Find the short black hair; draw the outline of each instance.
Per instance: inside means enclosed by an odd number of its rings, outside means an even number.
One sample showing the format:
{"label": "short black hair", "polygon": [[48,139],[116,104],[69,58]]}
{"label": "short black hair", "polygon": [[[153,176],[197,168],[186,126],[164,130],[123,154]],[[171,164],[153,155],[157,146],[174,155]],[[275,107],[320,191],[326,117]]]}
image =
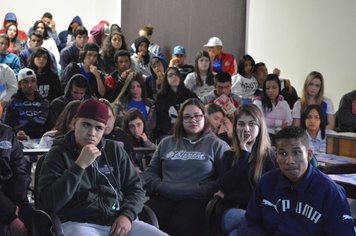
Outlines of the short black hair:
{"label": "short black hair", "polygon": [[84,26],[80,26],[76,28],[73,33],[73,37],[75,38],[79,35],[87,35],[88,37],[88,31]]}
{"label": "short black hair", "polygon": [[52,20],[53,18],[52,14],[48,12],[45,12],[42,17],[43,18],[48,18]]}
{"label": "short black hair", "polygon": [[225,82],[230,82],[232,81],[231,76],[229,73],[225,72],[218,72],[215,76],[215,81],[218,82],[224,83]]}
{"label": "short black hair", "polygon": [[114,55],[114,61],[116,65],[118,61],[118,57],[125,57],[125,56],[129,58],[129,60],[131,65],[130,56],[131,56],[129,51],[125,50],[121,50],[117,51]]}
{"label": "short black hair", "polygon": [[295,127],[291,126],[293,127],[288,127],[284,128],[277,133],[276,132],[275,139],[276,145],[280,140],[285,139],[299,139],[308,149],[309,147],[309,142],[308,137],[305,130],[303,128],[299,127]]}

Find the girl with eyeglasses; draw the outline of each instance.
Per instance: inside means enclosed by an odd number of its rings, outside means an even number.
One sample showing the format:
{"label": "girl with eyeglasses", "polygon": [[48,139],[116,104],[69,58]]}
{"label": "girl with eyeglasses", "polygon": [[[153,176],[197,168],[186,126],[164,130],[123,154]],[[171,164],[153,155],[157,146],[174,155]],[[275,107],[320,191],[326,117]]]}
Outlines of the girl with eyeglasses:
{"label": "girl with eyeglasses", "polygon": [[164,137],[172,133],[173,124],[174,124],[177,118],[179,109],[182,103],[186,100],[190,98],[197,98],[196,94],[185,87],[184,83],[179,71],[176,67],[170,67],[166,70],[161,89],[162,90],[158,93],[156,102],[155,103],[157,119],[156,120],[155,137],[160,141]]}
{"label": "girl with eyeglasses", "polygon": [[204,110],[204,106],[200,100],[192,98],[186,101],[182,105],[173,129],[173,135],[164,138],[159,144],[153,156],[150,164],[143,175],[150,198],[146,204],[152,208],[156,214],[159,222],[160,228],[164,231],[173,236],[184,235],[188,236],[193,235],[206,235],[204,222],[206,205],[217,189],[218,168],[223,153],[230,148],[225,142],[220,139],[210,130]]}
{"label": "girl with eyeglasses", "polygon": [[231,150],[226,151],[222,157],[222,162],[219,179],[219,190],[215,195],[222,198],[227,209],[223,214],[222,219],[222,228],[224,232],[233,235],[237,232],[242,233],[241,235],[245,235],[246,226],[244,218],[244,214],[248,204],[250,197],[261,177],[264,173],[275,168],[274,157],[272,150],[265,120],[262,112],[255,104],[242,104],[236,112],[233,125],[232,142],[233,142]]}

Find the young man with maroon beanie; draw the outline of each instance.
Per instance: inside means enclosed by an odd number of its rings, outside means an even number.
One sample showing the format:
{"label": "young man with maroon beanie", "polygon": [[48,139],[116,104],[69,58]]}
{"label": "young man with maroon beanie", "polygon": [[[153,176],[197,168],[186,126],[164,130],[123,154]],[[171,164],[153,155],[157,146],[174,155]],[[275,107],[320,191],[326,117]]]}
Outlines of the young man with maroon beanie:
{"label": "young man with maroon beanie", "polygon": [[46,156],[39,176],[38,191],[39,200],[38,205],[41,209],[56,213],[61,220],[64,235],[110,235],[163,235],[167,235],[152,226],[136,219],[142,208],[145,195],[140,179],[131,163],[127,154],[123,149],[113,141],[102,139],[108,118],[108,108],[104,103],[96,99],[90,99],[82,102],[78,109],[74,123],[74,130],[68,133],[61,139],[54,141],[53,146]]}

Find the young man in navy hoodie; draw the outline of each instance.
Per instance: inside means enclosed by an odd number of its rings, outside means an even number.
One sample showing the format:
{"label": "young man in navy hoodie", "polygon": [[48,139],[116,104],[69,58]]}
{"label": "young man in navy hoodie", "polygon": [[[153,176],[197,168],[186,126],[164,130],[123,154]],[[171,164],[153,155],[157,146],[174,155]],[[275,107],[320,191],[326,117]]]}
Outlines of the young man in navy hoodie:
{"label": "young man in navy hoodie", "polygon": [[303,129],[296,127],[289,127],[283,129],[276,134],[276,160],[280,168],[270,172],[263,176],[249,204],[246,214],[248,229],[248,235],[311,235],[315,236],[338,235],[348,236],[355,235],[353,220],[344,190],[326,175],[313,167],[309,162],[312,157],[312,152],[309,148],[309,144],[307,136]]}

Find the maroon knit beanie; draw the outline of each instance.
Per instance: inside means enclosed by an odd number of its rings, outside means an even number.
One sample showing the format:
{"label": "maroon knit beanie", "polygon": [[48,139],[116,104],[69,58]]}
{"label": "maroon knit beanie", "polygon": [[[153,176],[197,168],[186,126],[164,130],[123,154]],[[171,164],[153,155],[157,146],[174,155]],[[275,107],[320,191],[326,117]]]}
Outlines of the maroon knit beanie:
{"label": "maroon knit beanie", "polygon": [[96,99],[90,99],[83,101],[80,105],[75,116],[76,117],[86,118],[95,120],[102,123],[106,124],[108,119],[108,109],[107,105],[100,101]]}

